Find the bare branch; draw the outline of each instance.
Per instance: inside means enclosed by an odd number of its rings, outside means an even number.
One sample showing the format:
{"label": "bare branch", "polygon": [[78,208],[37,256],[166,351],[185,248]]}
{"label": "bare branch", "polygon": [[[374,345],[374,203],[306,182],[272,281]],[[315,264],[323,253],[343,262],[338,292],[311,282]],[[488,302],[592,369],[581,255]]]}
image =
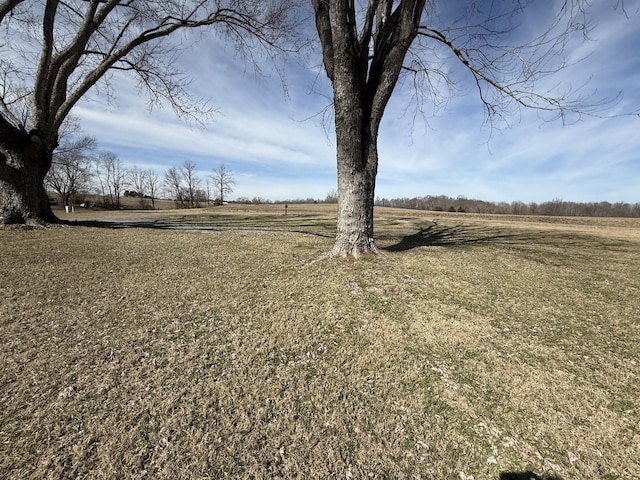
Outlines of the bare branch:
{"label": "bare branch", "polygon": [[1,23],[5,16],[11,13],[15,7],[22,3],[25,0],[6,0],[0,3],[0,23]]}
{"label": "bare branch", "polygon": [[[34,125],[55,144],[55,133],[77,102],[91,89],[107,78],[110,70],[130,71],[136,73],[142,86],[149,91],[152,105],[166,100],[179,115],[194,116],[205,114],[209,110],[194,108],[195,103],[186,92],[186,77],[166,63],[176,46],[166,44],[163,48],[159,41],[181,30],[190,30],[217,25],[230,41],[234,41],[240,50],[248,52],[257,44],[266,49],[286,51],[297,49],[287,45],[288,39],[293,38],[295,21],[293,11],[300,0],[280,0],[273,2],[261,2],[257,0],[238,2],[233,1],[177,0],[169,2],[158,2],[146,0],[87,0],[83,2],[62,2],[58,0],[47,0],[41,12],[41,31],[20,30],[40,46],[38,59],[30,58],[24,63],[38,66],[33,75],[33,111]],[[20,123],[20,116],[16,114],[12,95],[0,95],[0,111],[13,123]],[[0,4],[1,12],[9,12],[21,2],[7,0]],[[18,70],[2,69],[12,72],[13,80],[26,69],[21,66]],[[4,82],[15,92],[18,84]],[[31,14],[35,15],[36,9],[31,9]],[[138,68],[137,61],[143,62]]]}
{"label": "bare branch", "polygon": [[439,16],[430,16],[431,24],[421,23],[417,40],[412,46],[409,64],[405,64],[404,70],[414,76],[415,84],[427,89],[416,90],[416,99],[425,94],[439,100],[443,100],[439,92],[435,94],[426,76],[433,78],[434,70],[440,70],[448,79],[439,85],[454,95],[451,64],[446,62],[438,67],[432,59],[448,52],[471,74],[488,122],[494,127],[507,122],[508,116],[515,112],[517,106],[552,114],[566,123],[579,119],[583,116],[605,116],[605,111],[620,100],[620,96],[596,99],[595,92],[587,92],[588,80],[581,85],[567,86],[564,92],[558,91],[558,85],[542,87],[555,74],[573,65],[568,62],[567,49],[578,41],[591,41],[589,36],[594,24],[590,21],[586,3],[581,0],[567,1],[563,4],[560,14],[550,17],[550,23],[547,27],[532,38],[522,38],[518,22],[528,4],[518,4],[512,8],[491,8],[481,17],[474,8],[445,27],[435,27]]}

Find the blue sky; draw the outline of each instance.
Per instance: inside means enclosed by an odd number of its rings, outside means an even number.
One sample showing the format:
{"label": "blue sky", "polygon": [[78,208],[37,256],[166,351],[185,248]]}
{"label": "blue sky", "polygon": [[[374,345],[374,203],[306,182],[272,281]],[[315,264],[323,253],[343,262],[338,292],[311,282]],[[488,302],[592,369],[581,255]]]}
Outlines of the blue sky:
{"label": "blue sky", "polygon": [[[435,112],[427,103],[423,115],[414,116],[412,89],[398,86],[384,116],[379,139],[380,164],[375,195],[390,198],[445,194],[492,201],[542,202],[556,198],[572,201],[611,201],[640,202],[640,118],[615,114],[640,110],[640,13],[637,6],[626,4],[628,19],[608,1],[596,1],[592,41],[572,46],[570,61],[582,60],[541,83],[541,88],[574,88],[589,80],[585,92],[595,91],[595,99],[612,97],[622,90],[624,97],[606,112],[611,118],[589,118],[564,126],[561,121],[547,122],[535,111],[520,110],[508,119],[509,125],[497,131],[487,124],[480,99],[464,69],[452,70],[459,85],[459,94],[450,99],[445,109]],[[203,179],[222,162],[235,174],[237,185],[231,198],[257,196],[273,200],[301,198],[323,198],[336,187],[336,160],[332,113],[321,114],[330,102],[331,88],[321,68],[317,52],[304,59],[288,59],[284,71],[286,95],[281,78],[265,60],[262,77],[218,39],[204,37],[183,55],[180,62],[192,75],[190,91],[195,97],[207,99],[218,111],[204,127],[191,125],[176,117],[169,108],[148,110],[145,97],[138,93],[132,80],[118,76],[116,103],[110,105],[102,97],[91,95],[74,109],[86,133],[96,136],[101,149],[113,151],[127,164],[156,169],[160,173],[189,159],[195,162]],[[539,7],[549,12],[547,1]]]}

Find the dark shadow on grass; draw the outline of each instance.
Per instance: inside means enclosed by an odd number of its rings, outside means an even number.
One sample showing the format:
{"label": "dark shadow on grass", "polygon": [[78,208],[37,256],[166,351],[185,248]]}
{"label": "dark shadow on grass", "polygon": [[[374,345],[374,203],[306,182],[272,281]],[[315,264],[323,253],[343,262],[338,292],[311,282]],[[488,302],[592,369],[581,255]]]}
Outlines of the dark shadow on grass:
{"label": "dark shadow on grass", "polygon": [[60,221],[63,225],[111,229],[126,229],[133,228],[163,230],[198,232],[215,232],[232,231],[276,233],[289,232],[315,236],[325,238],[334,238],[336,234],[332,232],[326,233],[315,231],[325,228],[322,224],[313,224],[307,223],[297,225],[293,223],[289,225],[283,224],[281,228],[275,228],[256,222],[252,224],[249,222],[250,218],[239,218],[235,221],[226,219],[221,222],[193,222],[187,221],[183,218],[175,219],[157,219],[124,221],[100,220],[81,220],[77,221],[67,220]]}
{"label": "dark shadow on grass", "polygon": [[459,246],[496,243],[511,243],[544,238],[544,235],[504,233],[465,225],[443,226],[433,224],[413,234],[405,236],[397,243],[386,247],[385,250],[392,252],[401,252],[410,250],[417,247],[440,246]]}
{"label": "dark shadow on grass", "polygon": [[382,249],[391,252],[403,252],[419,247],[437,246],[442,247],[460,247],[476,245],[494,245],[514,248],[519,246],[543,243],[552,246],[572,247],[593,246],[596,241],[604,248],[610,248],[624,245],[624,242],[611,239],[597,238],[574,233],[527,230],[527,231],[501,230],[487,227],[466,225],[462,224],[450,226],[433,224],[413,234],[402,237],[400,241]]}
{"label": "dark shadow on grass", "polygon": [[531,471],[516,472],[510,471],[506,471],[499,474],[498,480],[563,480],[563,478],[555,474],[550,474],[538,475]]}
{"label": "dark shadow on grass", "polygon": [[[178,215],[158,218],[136,218],[117,220],[112,219],[94,220],[60,221],[64,225],[114,229],[134,228],[178,231],[219,232],[228,231],[266,233],[296,233],[328,239],[335,239],[335,222],[310,215],[291,216],[272,215],[251,217],[243,216],[234,217],[229,215],[206,218],[191,218]],[[442,247],[461,247],[479,245],[491,245],[515,248],[533,244],[545,244],[550,246],[573,247],[594,246],[597,241],[599,248],[617,248],[627,244],[623,241],[613,239],[597,238],[573,233],[527,230],[509,230],[477,225],[439,225],[434,223],[412,234],[404,236],[397,242],[381,249],[391,252],[404,252],[419,247],[437,246]],[[396,235],[383,233],[378,239],[398,239]]]}

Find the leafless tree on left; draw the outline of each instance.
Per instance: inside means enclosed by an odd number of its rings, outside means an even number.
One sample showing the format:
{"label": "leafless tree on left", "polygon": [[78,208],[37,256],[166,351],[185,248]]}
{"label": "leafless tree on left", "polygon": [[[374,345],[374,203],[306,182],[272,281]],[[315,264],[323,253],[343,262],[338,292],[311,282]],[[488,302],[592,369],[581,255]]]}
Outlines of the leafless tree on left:
{"label": "leafless tree on left", "polygon": [[50,208],[44,182],[52,164],[53,152],[58,146],[60,129],[76,104],[90,91],[114,96],[117,71],[136,76],[152,103],[168,102],[177,114],[191,118],[206,113],[186,91],[188,80],[172,61],[180,46],[169,38],[181,31],[212,28],[247,54],[253,47],[282,48],[295,33],[295,13],[298,0],[167,0],[160,2],[152,0],[76,0],[58,1],[0,0],[0,161],[0,225],[13,224],[47,225],[57,221]]}

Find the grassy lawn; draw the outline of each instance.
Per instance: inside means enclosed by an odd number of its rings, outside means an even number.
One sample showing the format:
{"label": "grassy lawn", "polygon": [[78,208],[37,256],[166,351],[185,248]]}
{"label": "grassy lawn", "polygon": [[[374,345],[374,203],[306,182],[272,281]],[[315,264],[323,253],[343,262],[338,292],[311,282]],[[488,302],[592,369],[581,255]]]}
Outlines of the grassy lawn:
{"label": "grassy lawn", "polygon": [[527,470],[547,479],[640,479],[640,220],[554,219],[447,214],[381,209],[377,219],[378,244],[385,254],[356,262],[318,259],[331,248],[336,206],[290,206],[286,218],[278,205],[161,212],[77,212],[66,215],[70,225],[48,230],[0,230],[0,479],[93,478],[99,479],[318,478],[528,479]]}

